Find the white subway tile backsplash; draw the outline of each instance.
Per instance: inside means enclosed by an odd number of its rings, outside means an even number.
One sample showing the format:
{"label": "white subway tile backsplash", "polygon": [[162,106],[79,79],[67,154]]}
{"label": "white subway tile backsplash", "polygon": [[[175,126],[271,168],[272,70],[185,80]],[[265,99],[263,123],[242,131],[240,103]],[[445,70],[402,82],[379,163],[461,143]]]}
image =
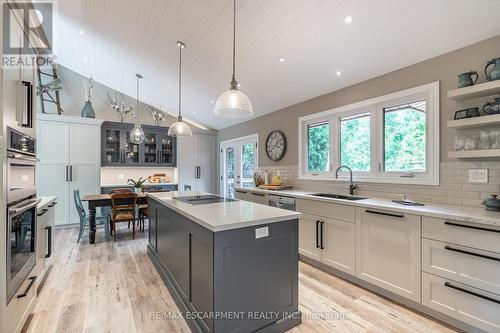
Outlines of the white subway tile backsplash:
{"label": "white subway tile backsplash", "polygon": [[[397,199],[401,198],[401,194],[405,194],[410,198],[417,201],[464,206],[481,206],[482,200],[491,196],[491,194],[500,194],[500,161],[489,161],[485,162],[442,162],[440,166],[440,186],[406,185],[363,183],[357,183],[359,187],[357,193],[358,196],[379,197]],[[348,193],[348,182],[298,180],[298,166],[263,167],[258,170],[261,174],[266,170],[274,175],[279,170],[282,178],[285,183],[293,185],[296,188],[321,192],[331,192]],[[485,184],[470,184],[468,177],[470,168],[485,168],[489,169],[489,181]]]}

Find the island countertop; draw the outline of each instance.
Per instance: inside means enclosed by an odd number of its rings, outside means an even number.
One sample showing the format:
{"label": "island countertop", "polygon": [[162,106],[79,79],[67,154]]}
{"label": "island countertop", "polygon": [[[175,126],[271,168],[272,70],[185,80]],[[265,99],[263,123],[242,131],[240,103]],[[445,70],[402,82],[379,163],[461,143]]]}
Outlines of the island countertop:
{"label": "island countertop", "polygon": [[187,196],[206,195],[210,193],[196,192],[181,192],[174,191],[170,192],[157,192],[149,193],[148,197],[166,206],[206,228],[213,232],[229,230],[272,223],[299,218],[302,214],[298,212],[290,211],[250,202],[237,200],[230,202],[224,202],[198,205],[194,205],[174,199],[176,197]]}

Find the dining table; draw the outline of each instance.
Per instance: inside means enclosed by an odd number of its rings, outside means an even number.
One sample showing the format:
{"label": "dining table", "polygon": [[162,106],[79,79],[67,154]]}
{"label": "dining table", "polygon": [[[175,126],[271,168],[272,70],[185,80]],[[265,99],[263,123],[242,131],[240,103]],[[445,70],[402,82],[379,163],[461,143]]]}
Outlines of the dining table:
{"label": "dining table", "polygon": [[[95,244],[96,226],[96,208],[101,207],[111,207],[112,205],[111,194],[92,194],[86,195],[82,198],[82,201],[87,202],[88,206],[89,216],[89,244]],[[139,193],[137,196],[137,205],[147,204],[147,193]]]}

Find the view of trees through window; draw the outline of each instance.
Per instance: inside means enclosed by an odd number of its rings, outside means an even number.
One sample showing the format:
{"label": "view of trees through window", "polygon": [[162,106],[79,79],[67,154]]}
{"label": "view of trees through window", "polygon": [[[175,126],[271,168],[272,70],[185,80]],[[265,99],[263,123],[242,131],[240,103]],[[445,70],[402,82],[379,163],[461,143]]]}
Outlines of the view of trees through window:
{"label": "view of trees through window", "polygon": [[370,112],[343,118],[341,118],[341,132],[340,145],[341,165],[349,166],[354,171],[370,171]]}
{"label": "view of trees through window", "polygon": [[413,103],[402,105],[384,109],[384,171],[424,172],[426,168],[426,101],[421,101]]}
{"label": "view of trees through window", "polygon": [[328,171],[330,162],[329,152],[330,150],[330,138],[329,123],[323,123],[319,124],[310,125],[307,127],[308,143],[308,171],[313,172]]}
{"label": "view of trees through window", "polygon": [[253,185],[254,181],[253,177],[254,171],[254,147],[253,143],[249,143],[241,146],[242,162],[242,184],[244,188],[248,185]]}

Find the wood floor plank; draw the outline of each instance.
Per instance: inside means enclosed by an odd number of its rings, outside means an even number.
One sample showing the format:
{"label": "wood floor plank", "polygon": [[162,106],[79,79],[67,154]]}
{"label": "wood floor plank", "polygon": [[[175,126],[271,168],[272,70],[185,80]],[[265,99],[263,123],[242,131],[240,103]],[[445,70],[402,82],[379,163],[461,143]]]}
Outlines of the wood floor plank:
{"label": "wood floor plank", "polygon": [[[57,230],[55,237],[56,251],[51,262],[52,270],[33,310],[33,318],[27,330],[32,333],[75,332],[98,333],[133,332],[147,332],[190,333],[189,328],[180,315],[179,310],[148,256],[146,251],[147,223],[145,232],[138,232],[136,239],[132,240],[126,225],[120,227],[116,242],[104,240],[102,231],[97,231],[96,244],[90,245],[86,237],[77,245],[77,228]],[[447,327],[336,277],[301,262],[299,266],[299,309],[303,314],[303,324],[289,331],[299,333],[328,333],[332,332],[375,333],[389,332],[408,333],[449,333],[454,331]]]}

